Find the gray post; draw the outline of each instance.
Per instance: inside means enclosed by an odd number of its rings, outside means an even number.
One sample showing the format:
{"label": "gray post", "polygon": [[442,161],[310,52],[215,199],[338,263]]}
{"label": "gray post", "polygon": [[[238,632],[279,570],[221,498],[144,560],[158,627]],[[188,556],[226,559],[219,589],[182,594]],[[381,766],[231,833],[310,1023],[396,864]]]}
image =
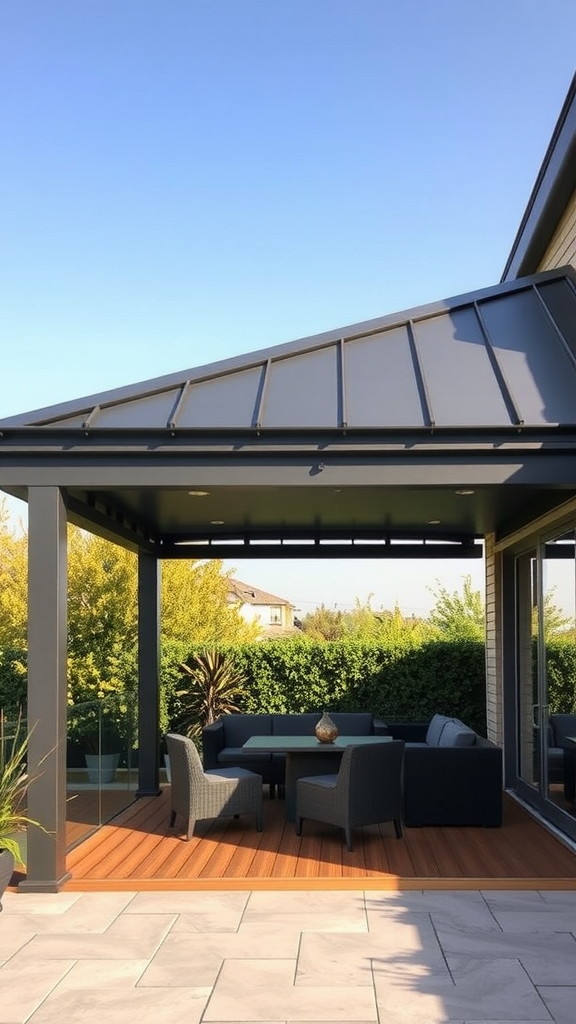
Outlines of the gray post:
{"label": "gray post", "polygon": [[139,705],[138,710],[139,764],[137,796],[158,795],[160,791],[159,782],[159,694],[160,672],[160,563],[156,557],[144,552],[139,552],[138,559],[138,670],[139,682],[138,687]]}
{"label": "gray post", "polygon": [[66,746],[67,724],[67,520],[65,504],[59,487],[29,487],[28,568],[28,687],[29,771],[33,780],[28,790],[28,812],[30,817],[41,822],[48,832],[29,825],[27,852],[27,877],[19,884],[19,890],[31,892],[56,892],[70,876],[66,871]]}

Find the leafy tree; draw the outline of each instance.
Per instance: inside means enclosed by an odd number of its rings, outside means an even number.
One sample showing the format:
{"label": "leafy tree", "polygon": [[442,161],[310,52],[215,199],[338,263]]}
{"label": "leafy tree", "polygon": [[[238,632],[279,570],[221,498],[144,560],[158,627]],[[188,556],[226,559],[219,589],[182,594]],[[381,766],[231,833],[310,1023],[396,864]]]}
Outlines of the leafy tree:
{"label": "leafy tree", "polygon": [[233,571],[223,572],[221,560],[200,561],[190,560],[165,560],[162,564],[161,612],[162,639],[186,642],[191,646],[209,647],[234,642],[241,642],[256,638],[259,631],[258,623],[248,623],[241,615],[237,604],[230,604],[228,600],[229,587],[227,582]]}
{"label": "leafy tree", "polygon": [[481,592],[473,589],[471,575],[464,576],[462,592],[454,591],[451,595],[446,588],[436,581],[436,588],[428,588],[436,599],[436,603],[429,615],[428,622],[443,639],[460,640],[485,640],[485,612]]}
{"label": "leafy tree", "polygon": [[[574,642],[575,636],[575,625],[574,618],[566,615],[554,601],[555,586],[544,593],[543,610],[544,637],[546,642],[553,638]],[[532,616],[532,623],[533,635],[537,635],[538,629],[538,609],[533,607]]]}
{"label": "leafy tree", "polygon": [[335,609],[331,609],[322,604],[312,612],[306,614],[302,620],[302,629],[304,634],[314,640],[324,640],[329,641],[341,638],[343,630],[342,619],[343,617],[342,612]]}
{"label": "leafy tree", "polygon": [[27,539],[25,535],[17,536],[10,526],[5,500],[0,501],[0,649],[11,648],[25,648],[27,643]]}

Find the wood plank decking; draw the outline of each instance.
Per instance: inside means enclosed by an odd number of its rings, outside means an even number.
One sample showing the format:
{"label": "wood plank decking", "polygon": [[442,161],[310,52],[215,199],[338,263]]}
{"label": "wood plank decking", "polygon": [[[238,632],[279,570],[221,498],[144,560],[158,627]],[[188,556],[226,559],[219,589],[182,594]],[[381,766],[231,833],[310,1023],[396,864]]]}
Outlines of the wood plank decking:
{"label": "wood plank decking", "polygon": [[293,824],[285,823],[283,801],[265,799],[264,832],[258,834],[251,816],[198,823],[193,838],[186,843],[181,834],[169,829],[169,794],[165,788],[159,797],[139,799],[69,853],[68,868],[72,875],[64,888],[73,891],[192,889],[405,889],[426,888],[467,889],[576,889],[576,855],[506,794],[503,828],[495,829],[469,827],[405,829],[402,841],[395,838],[392,823],[355,831],[353,853],[347,852],[339,830],[307,820],[302,838],[296,837]]}

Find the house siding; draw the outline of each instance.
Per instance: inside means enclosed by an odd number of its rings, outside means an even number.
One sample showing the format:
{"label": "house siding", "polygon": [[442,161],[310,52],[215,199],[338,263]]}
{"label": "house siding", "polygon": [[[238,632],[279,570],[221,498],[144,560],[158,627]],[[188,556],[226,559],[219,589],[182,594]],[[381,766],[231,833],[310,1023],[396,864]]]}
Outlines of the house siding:
{"label": "house siding", "polygon": [[575,189],[552,236],[548,246],[538,267],[539,271],[551,270],[568,265],[576,267],[576,191]]}
{"label": "house siding", "polygon": [[501,599],[501,555],[494,551],[495,534],[488,534],[485,538],[485,611],[486,633],[486,689],[487,735],[489,739],[501,746],[503,740],[502,660]]}

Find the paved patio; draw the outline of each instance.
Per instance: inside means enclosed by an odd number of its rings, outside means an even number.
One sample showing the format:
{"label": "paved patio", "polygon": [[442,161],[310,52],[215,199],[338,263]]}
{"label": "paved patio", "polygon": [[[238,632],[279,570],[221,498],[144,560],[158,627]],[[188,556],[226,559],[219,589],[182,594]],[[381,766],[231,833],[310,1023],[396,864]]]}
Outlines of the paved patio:
{"label": "paved patio", "polygon": [[284,891],[59,893],[42,895],[6,893],[0,921],[0,1024],[87,1024],[99,1020],[111,1024],[259,1022],[263,1024],[381,1022],[388,1024],[458,1024],[470,1021],[494,1024],[502,1021],[574,1024],[576,1017],[576,891],[304,891]]}

